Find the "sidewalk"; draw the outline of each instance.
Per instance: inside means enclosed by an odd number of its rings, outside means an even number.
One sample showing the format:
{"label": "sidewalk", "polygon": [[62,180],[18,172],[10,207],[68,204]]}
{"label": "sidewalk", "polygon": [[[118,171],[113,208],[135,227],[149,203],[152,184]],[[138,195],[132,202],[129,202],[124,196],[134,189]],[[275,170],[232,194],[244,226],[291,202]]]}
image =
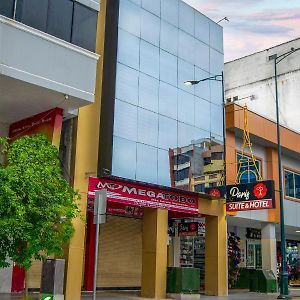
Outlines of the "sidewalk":
{"label": "sidewalk", "polygon": [[[235,292],[230,292],[229,297],[223,297],[209,296],[201,295],[201,300],[273,300],[277,299],[278,294],[267,294],[251,293],[247,291],[241,292],[242,291]],[[136,300],[145,300],[145,298],[140,298],[137,292],[97,292],[97,300],[127,300],[131,299]],[[18,295],[14,294],[14,295],[9,294],[5,295],[0,295],[0,300],[19,300],[23,299],[22,295]],[[290,294],[294,300],[300,300],[300,288],[296,289],[291,289]],[[92,294],[83,294],[81,300],[92,300]],[[31,294],[30,296],[32,300],[40,300],[41,296],[38,294]]]}

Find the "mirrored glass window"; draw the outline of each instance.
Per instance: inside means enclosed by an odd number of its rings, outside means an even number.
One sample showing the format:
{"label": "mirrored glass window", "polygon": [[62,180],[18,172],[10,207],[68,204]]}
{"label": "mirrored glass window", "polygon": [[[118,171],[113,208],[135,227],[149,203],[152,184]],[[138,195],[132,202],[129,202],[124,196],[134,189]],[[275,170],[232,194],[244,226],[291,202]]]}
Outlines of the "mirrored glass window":
{"label": "mirrored glass window", "polygon": [[163,116],[159,116],[159,130],[158,143],[158,147],[164,149],[168,150],[170,148],[176,148],[177,146],[177,121]]}
{"label": "mirrored glass window", "polygon": [[131,179],[135,179],[136,175],[136,143],[116,136],[113,139],[113,150],[112,173],[113,175],[125,178]]}
{"label": "mirrored glass window", "polygon": [[224,135],[223,134],[223,107],[218,105],[212,104],[211,105],[211,128],[212,134],[214,133],[220,136]]}
{"label": "mirrored glass window", "polygon": [[159,113],[163,115],[165,115],[174,119],[177,119],[177,92],[179,90],[175,87],[161,81],[160,83],[159,92]]}
{"label": "mirrored glass window", "polygon": [[162,20],[161,23],[161,27],[160,46],[161,48],[172,54],[177,55],[178,47],[178,28]]}
{"label": "mirrored glass window", "polygon": [[210,45],[213,49],[214,48],[220,52],[223,53],[223,27],[213,22],[210,22]]}
{"label": "mirrored glass window", "polygon": [[194,59],[195,55],[202,54],[201,51],[198,51],[197,47],[195,52],[195,41],[196,41],[193,37],[181,30],[179,30],[179,37],[178,52],[178,56],[183,59],[193,64],[194,64]]}
{"label": "mirrored glass window", "polygon": [[191,145],[193,140],[195,139],[195,136],[194,127],[190,125],[188,125],[184,123],[178,122],[178,147],[183,147]]}
{"label": "mirrored glass window", "polygon": [[209,47],[201,41],[195,40],[195,65],[203,70],[208,72],[209,70],[209,62],[210,64],[209,57]]}
{"label": "mirrored glass window", "polygon": [[195,35],[197,39],[207,44],[209,44],[209,24],[210,22],[208,18],[199,12],[196,11],[195,14]]}
{"label": "mirrored glass window", "polygon": [[195,97],[195,126],[199,128],[204,129],[208,131],[210,130],[210,104],[209,102],[198,97]]}
{"label": "mirrored glass window", "polygon": [[139,106],[155,112],[158,112],[158,106],[159,86],[159,81],[156,79],[150,76],[140,73],[139,86]]}
{"label": "mirrored glass window", "polygon": [[160,79],[165,82],[171,84],[175,86],[177,85],[177,57],[162,50],[160,52]]}
{"label": "mirrored glass window", "polygon": [[[200,82],[199,84],[195,85],[195,95],[209,101],[210,99],[210,81],[206,80],[208,81]],[[195,80],[201,80],[207,78],[211,76],[208,72],[206,72],[201,69],[197,67],[195,67]]]}
{"label": "mirrored glass window", "polygon": [[115,104],[115,109],[114,130],[114,134],[120,137],[122,137],[133,141],[137,141],[137,107],[132,105],[116,99]]}
{"label": "mirrored glass window", "polygon": [[[160,12],[161,0],[146,0],[142,0],[142,7],[145,9],[158,16],[160,16]],[[162,0],[163,1],[165,0]]]}
{"label": "mirrored glass window", "polygon": [[49,1],[47,21],[47,33],[62,39],[66,41],[70,42],[71,36],[72,21],[73,9],[73,2],[69,0],[52,0]]}
{"label": "mirrored glass window", "polygon": [[157,147],[158,139],[158,114],[139,108],[138,111],[138,142],[139,142]]}
{"label": "mirrored glass window", "polygon": [[195,79],[194,74],[194,65],[185,61],[181,59],[178,59],[178,87],[181,89],[185,90],[185,91],[193,94],[194,92],[195,87],[194,85],[190,86],[185,85],[184,83],[189,80],[193,80]]}
{"label": "mirrored glass window", "polygon": [[179,1],[179,28],[190,34],[190,35],[194,36],[195,20],[195,15],[194,10],[192,7],[188,5],[184,2],[183,1]]}
{"label": "mirrored glass window", "polygon": [[223,54],[211,48],[210,49],[210,73],[213,74],[221,74],[222,70],[223,72],[224,62],[224,58]]}
{"label": "mirrored glass window", "polygon": [[142,144],[138,143],[137,146],[137,167],[136,178],[137,180],[152,183],[157,183],[157,166],[158,162],[157,158],[158,150],[157,148]]}
{"label": "mirrored glass window", "polygon": [[153,45],[142,40],[141,39],[140,52],[140,71],[149,75],[156,78],[159,78],[159,48]]}
{"label": "mirrored glass window", "polygon": [[162,0],[161,3],[161,15],[162,19],[177,27],[178,27],[178,18],[179,5],[178,0]]}
{"label": "mirrored glass window", "polygon": [[116,94],[116,98],[136,105],[138,104],[138,97],[139,77],[139,72],[134,69],[133,69],[122,64],[118,63],[117,65]]}
{"label": "mirrored glass window", "polygon": [[123,30],[119,29],[118,38],[118,61],[137,70],[139,69],[139,46],[140,42],[139,38],[138,38],[131,34]]}
{"label": "mirrored glass window", "polygon": [[211,102],[220,105],[222,105],[222,89],[222,85],[221,81],[216,81],[212,80],[211,82],[210,80],[211,97]]}
{"label": "mirrored glass window", "polygon": [[140,36],[141,26],[141,8],[132,2],[128,0],[120,0],[119,26],[123,29],[139,37]]}
{"label": "mirrored glass window", "polygon": [[170,169],[169,152],[164,150],[158,149],[158,183],[165,186],[169,186],[171,185],[170,176]]}
{"label": "mirrored glass window", "polygon": [[160,30],[160,19],[156,16],[149,12],[145,10],[142,10],[141,31],[141,38],[152,44],[156,45],[154,46],[159,46]]}
{"label": "mirrored glass window", "polygon": [[181,90],[178,90],[178,120],[185,123],[192,125],[194,125],[194,116],[195,108],[194,101],[194,97],[192,94],[185,92]]}

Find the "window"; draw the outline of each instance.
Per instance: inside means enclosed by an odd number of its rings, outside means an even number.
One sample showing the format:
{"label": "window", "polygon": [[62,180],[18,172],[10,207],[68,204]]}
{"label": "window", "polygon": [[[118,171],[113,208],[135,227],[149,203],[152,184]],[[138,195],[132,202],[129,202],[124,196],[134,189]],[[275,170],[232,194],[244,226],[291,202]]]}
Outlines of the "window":
{"label": "window", "polygon": [[1,0],[0,3],[0,14],[5,16],[8,17],[12,18],[13,17],[14,1],[15,0]]}
{"label": "window", "polygon": [[190,156],[185,154],[180,154],[176,156],[174,156],[174,163],[175,165],[179,165],[184,164],[190,162]]}
{"label": "window", "polygon": [[197,192],[204,193],[205,191],[205,184],[198,184],[196,185],[195,186],[195,192]]}
{"label": "window", "polygon": [[186,168],[178,171],[174,171],[174,177],[175,181],[180,181],[186,179],[190,178],[189,177],[189,168]]}
{"label": "window", "polygon": [[288,170],[284,170],[285,180],[285,194],[286,196],[295,198],[300,199],[300,174]]}
{"label": "window", "polygon": [[95,51],[95,41],[97,21],[97,12],[82,5],[78,3],[74,2],[73,28],[72,35],[72,43],[91,51]]}
{"label": "window", "polygon": [[17,20],[27,25],[42,31],[46,32],[47,16],[48,4],[48,0],[18,0],[17,5]]}
{"label": "window", "polygon": [[261,174],[261,162],[258,160],[255,161],[255,165],[250,157],[245,155],[243,156],[239,153],[237,153],[237,162],[238,164],[237,169],[239,173],[238,176],[240,184],[241,183],[247,183],[254,182],[258,180],[259,174],[257,174],[257,169]]}
{"label": "window", "polygon": [[51,0],[49,2],[47,22],[47,33],[62,39],[66,41],[70,42],[71,36],[72,21],[73,7],[73,2],[69,0]]}

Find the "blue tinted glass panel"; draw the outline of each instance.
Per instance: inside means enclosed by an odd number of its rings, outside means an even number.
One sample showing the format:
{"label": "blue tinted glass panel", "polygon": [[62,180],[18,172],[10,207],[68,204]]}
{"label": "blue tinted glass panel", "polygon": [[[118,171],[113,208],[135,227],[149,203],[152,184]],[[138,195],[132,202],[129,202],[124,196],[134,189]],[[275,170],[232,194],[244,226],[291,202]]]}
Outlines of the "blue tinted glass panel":
{"label": "blue tinted glass panel", "polygon": [[188,125],[184,123],[178,122],[178,147],[182,147],[190,145],[195,138],[195,131],[194,133],[195,128],[192,126]]}
{"label": "blue tinted glass panel", "polygon": [[211,104],[211,129],[212,133],[216,133],[218,135],[222,136],[223,134],[223,110],[222,106]]}
{"label": "blue tinted glass panel", "polygon": [[142,10],[141,31],[141,38],[154,45],[159,46],[160,30],[160,19],[156,16],[149,12],[145,10]]}
{"label": "blue tinted glass panel", "polygon": [[194,97],[193,95],[185,92],[181,90],[178,90],[178,120],[185,123],[192,125],[194,125],[194,114],[195,110]]}
{"label": "blue tinted glass panel", "polygon": [[136,143],[119,137],[114,137],[113,142],[113,152],[112,171],[112,175],[131,179],[135,179],[136,169]]}
{"label": "blue tinted glass panel", "polygon": [[166,186],[170,186],[171,185],[170,178],[170,169],[169,156],[169,152],[167,151],[162,150],[158,149],[158,184]]}
{"label": "blue tinted glass panel", "polygon": [[76,2],[74,2],[73,23],[72,33],[72,37],[71,42],[79,46],[91,51],[95,51],[96,37],[97,22],[98,12]]}
{"label": "blue tinted glass panel", "polygon": [[177,119],[177,88],[171,85],[165,83],[161,81],[160,83],[159,94],[159,113],[170,117],[174,119]]}
{"label": "blue tinted glass panel", "polygon": [[139,48],[140,40],[136,37],[135,36],[120,29],[119,28],[118,39],[118,61],[126,65],[138,70],[139,68]]}
{"label": "blue tinted glass panel", "polygon": [[193,94],[194,92],[195,87],[194,85],[190,86],[185,85],[184,82],[189,80],[193,80],[195,79],[194,74],[194,65],[185,61],[181,59],[178,59],[178,87],[181,89],[185,90],[185,91]]}
{"label": "blue tinted glass panel", "polygon": [[159,0],[142,0],[142,7],[147,10],[158,16],[160,16],[160,9],[161,1]]}
{"label": "blue tinted glass panel", "polygon": [[[203,82],[198,83],[200,84],[195,85],[195,95],[209,101],[210,99],[210,83],[209,81],[205,81]],[[201,80],[210,77],[210,74],[197,67],[195,67],[195,80]]]}
{"label": "blue tinted glass panel", "polygon": [[204,139],[210,142],[210,132],[208,131],[204,131],[206,130],[200,129],[195,127],[194,130],[194,134],[193,139],[196,141],[202,140]]}
{"label": "blue tinted glass panel", "polygon": [[222,83],[220,81],[216,81],[212,80],[211,82],[210,80],[211,97],[211,102],[215,104],[222,105],[223,98],[222,97]]}
{"label": "blue tinted glass panel", "polygon": [[117,65],[116,94],[116,98],[137,105],[138,103],[138,98],[139,76],[139,72],[122,64],[118,63]]}
{"label": "blue tinted glass panel", "polygon": [[120,0],[119,19],[119,26],[123,29],[139,37],[140,36],[141,26],[141,8],[132,2],[128,0]]}
{"label": "blue tinted glass panel", "polygon": [[137,139],[137,107],[132,105],[116,99],[115,104],[115,110],[114,131],[114,135],[125,138],[134,141],[138,140]]}
{"label": "blue tinted glass panel", "polygon": [[[195,40],[195,48],[194,50],[196,54],[195,57],[195,65],[205,71],[209,71],[209,47],[201,41]],[[220,74],[218,73],[211,73],[214,74]]]}
{"label": "blue tinted glass panel", "polygon": [[197,97],[195,97],[195,126],[199,128],[204,129],[209,131],[210,129],[210,103],[207,101]]}
{"label": "blue tinted glass panel", "polygon": [[161,23],[161,27],[160,46],[161,48],[172,54],[177,55],[178,47],[178,28],[162,20]]}
{"label": "blue tinted glass panel", "polygon": [[196,41],[193,37],[181,30],[179,30],[178,52],[178,56],[183,59],[193,64],[194,64],[195,56],[198,57],[200,52],[195,52],[195,41]]}
{"label": "blue tinted glass panel", "polygon": [[156,112],[158,112],[158,105],[159,85],[159,81],[156,79],[150,76],[140,73],[139,86],[139,106],[150,110]]}
{"label": "blue tinted glass panel", "polygon": [[295,173],[294,175],[295,181],[295,198],[300,199],[300,175]]}
{"label": "blue tinted glass panel", "polygon": [[285,171],[285,186],[286,196],[293,197],[295,197],[295,192],[294,175],[293,173],[289,171]]}
{"label": "blue tinted glass panel", "polygon": [[210,45],[213,49],[214,48],[220,52],[223,53],[223,27],[213,22],[210,22]]}
{"label": "blue tinted glass panel", "polygon": [[161,15],[162,19],[177,27],[178,27],[178,15],[179,7],[178,0],[164,0],[162,1],[161,2]]}
{"label": "blue tinted glass panel", "polygon": [[158,114],[139,108],[138,111],[138,141],[145,144],[151,145],[157,147],[158,137]]}
{"label": "blue tinted glass panel", "polygon": [[224,58],[223,54],[211,48],[210,49],[210,73],[213,74],[221,74],[224,68]]}
{"label": "blue tinted glass panel", "polygon": [[194,9],[182,1],[180,1],[179,4],[179,28],[183,30],[193,36],[194,36],[195,18],[194,13]]}
{"label": "blue tinted glass panel", "polygon": [[140,70],[145,73],[153,77],[158,78],[159,78],[159,48],[153,45],[142,40],[141,39],[140,59]]}
{"label": "blue tinted glass panel", "polygon": [[196,11],[195,14],[195,34],[196,38],[207,44],[209,44],[209,24],[210,22],[208,18],[199,12]]}
{"label": "blue tinted glass panel", "polygon": [[171,84],[175,86],[177,85],[177,57],[166,52],[162,50],[160,52],[160,79],[165,82]]}
{"label": "blue tinted glass panel", "polygon": [[158,165],[157,156],[157,148],[152,147],[147,145],[139,144],[138,142],[137,147],[137,166],[136,179],[142,181],[152,183],[157,183],[157,163]]}
{"label": "blue tinted glass panel", "polygon": [[158,143],[158,147],[164,149],[169,150],[169,148],[176,148],[177,146],[177,121],[163,116],[159,116],[159,130]]}

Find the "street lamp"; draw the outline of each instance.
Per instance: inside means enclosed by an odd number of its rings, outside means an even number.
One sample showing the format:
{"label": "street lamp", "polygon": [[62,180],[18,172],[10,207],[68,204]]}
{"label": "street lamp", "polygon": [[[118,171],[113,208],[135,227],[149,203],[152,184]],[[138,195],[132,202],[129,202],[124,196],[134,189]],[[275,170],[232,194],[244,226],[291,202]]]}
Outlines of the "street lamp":
{"label": "street lamp", "polygon": [[300,50],[300,48],[294,49],[296,48],[292,48],[287,52],[278,56],[276,54],[269,56],[269,61],[274,59],[275,83],[275,90],[276,112],[277,138],[278,163],[279,181],[280,208],[280,219],[281,241],[281,262],[280,285],[280,293],[277,299],[284,299],[288,298],[289,291],[288,290],[288,275],[286,267],[286,244],[285,229],[284,212],[283,191],[282,168],[282,158],[280,137],[280,133],[279,110],[278,94],[277,77],[277,64],[296,51]]}
{"label": "street lamp", "polygon": [[[185,85],[190,86],[195,85],[200,83],[201,82],[214,80],[212,81],[218,81],[222,83],[222,98],[223,116],[223,135],[224,159],[223,157],[225,163],[226,153],[225,140],[226,142],[225,134],[225,130],[226,126],[225,121],[225,104],[224,85],[224,74],[222,70],[221,74],[214,75],[203,79],[197,80],[189,80],[184,82]],[[225,164],[224,162],[224,184],[226,187],[226,171]]]}

